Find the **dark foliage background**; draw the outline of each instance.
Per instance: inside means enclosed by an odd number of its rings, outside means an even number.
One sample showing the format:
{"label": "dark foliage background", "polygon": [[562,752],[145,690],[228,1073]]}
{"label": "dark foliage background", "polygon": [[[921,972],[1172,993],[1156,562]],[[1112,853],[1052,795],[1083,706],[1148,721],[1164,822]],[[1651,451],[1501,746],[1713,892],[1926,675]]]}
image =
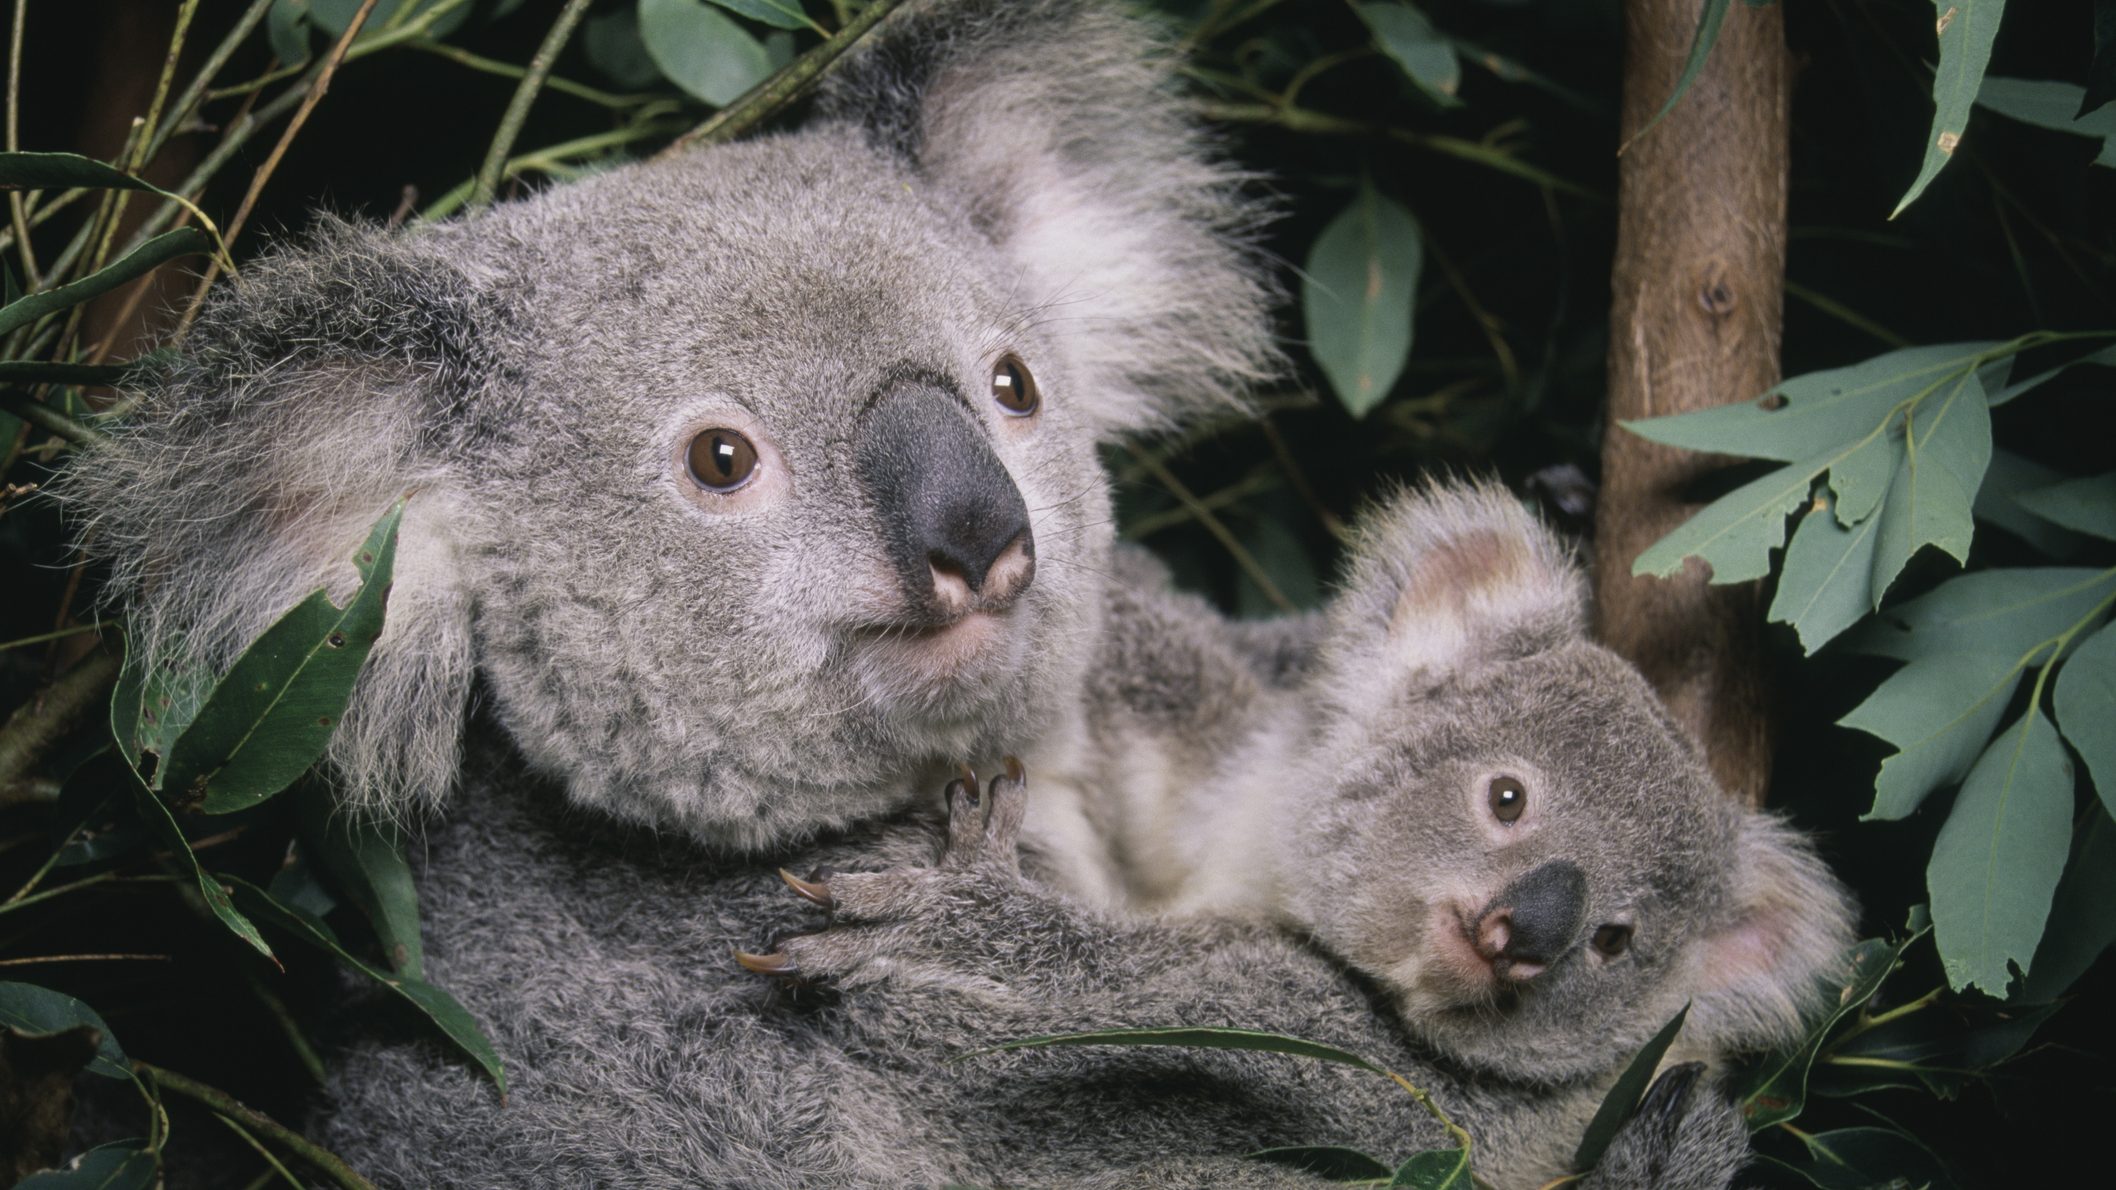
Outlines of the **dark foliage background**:
{"label": "dark foliage background", "polygon": [[[1182,581],[1246,615],[1324,598],[1344,520],[1384,486],[1435,469],[1494,470],[1575,533],[1591,528],[1605,381],[1622,29],[1617,0],[1430,0],[1418,6],[1460,55],[1459,106],[1441,106],[1381,52],[1354,5],[1319,0],[1160,3],[1161,12],[1193,43],[1193,83],[1210,99],[1231,153],[1260,172],[1282,211],[1268,238],[1293,295],[1313,243],[1365,181],[1413,213],[1424,236],[1409,364],[1377,409],[1355,418],[1305,352],[1299,304],[1288,299],[1284,332],[1300,357],[1300,380],[1271,396],[1268,420],[1111,454],[1126,532],[1166,556]],[[1899,219],[1887,218],[1918,166],[1931,112],[1934,6],[1925,0],[1788,0],[1785,25],[1794,60],[1791,232],[1783,356],[1787,376],[1853,363],[1898,346],[2116,327],[2116,172],[2091,167],[2096,142],[1978,112],[1953,163]],[[44,900],[0,906],[0,977],[60,989],[98,1008],[133,1057],[186,1073],[295,1123],[315,1067],[304,1051],[328,1026],[316,1013],[337,975],[328,956],[282,944],[283,976],[163,882],[109,879]],[[2101,961],[2019,1054],[1952,1052],[1964,1075],[1897,1070],[1906,1087],[1813,1101],[1795,1125],[1759,1136],[1764,1151],[1798,1160],[1797,1134],[1892,1121],[1941,1157],[1962,1186],[2069,1179],[2116,1096],[2105,1018],[2116,973]],[[516,81],[412,45],[347,62],[262,189],[235,258],[299,232],[318,207],[373,221],[406,217],[464,184],[487,153]],[[1814,830],[1865,904],[1867,934],[1896,934],[1927,895],[1925,866],[1949,799],[1942,793],[1904,821],[1860,823],[1886,743],[1834,725],[1892,670],[1890,662],[1829,650],[1808,659],[1785,625],[1771,625],[1782,742],[1771,801]],[[113,157],[160,70],[174,6],[147,0],[28,3],[20,92],[20,148]],[[516,141],[515,155],[617,131],[631,140],[563,163],[576,168],[654,150],[710,111],[624,40],[639,8],[632,0],[597,0],[554,74],[625,98],[612,104],[546,88]],[[64,528],[48,503],[10,495],[0,516],[0,705],[13,710],[96,646],[93,630],[12,644],[95,623],[95,575],[76,568]],[[2069,476],[2111,467],[2111,372],[2083,367],[1994,413],[1997,442]],[[2093,30],[2116,22],[2107,2],[2052,0],[2007,11],[1990,73],[2080,83],[2100,69]],[[24,885],[51,852],[47,821],[60,778],[99,742],[92,726],[63,741],[0,811],[0,897]],[[204,860],[264,884],[282,871],[294,827],[283,800],[187,827]],[[546,0],[479,0],[444,45],[506,65],[528,62],[560,7]],[[110,335],[119,361],[171,334],[195,283],[167,268],[133,318],[115,317],[125,293],[103,299],[79,340]],[[142,835],[115,818],[97,824],[110,855],[39,878],[45,891],[100,872],[155,878]],[[245,100],[214,99],[146,175],[168,186],[189,172]],[[225,225],[278,137],[274,126],[242,146],[196,198]],[[6,484],[35,485],[66,444],[0,414]],[[1943,994],[1916,1018],[1955,1043],[2007,1014],[1978,993]],[[1877,1006],[1911,1004],[1945,983],[1930,938],[1911,947]],[[186,41],[184,79],[247,5],[206,0]],[[1974,565],[2037,564],[2030,543],[1980,525]],[[221,77],[231,83],[268,73],[275,49],[263,30],[245,40]],[[1913,596],[1958,572],[1952,561],[1926,550],[1894,593]],[[168,1159],[218,1134],[208,1119],[177,1116]],[[2090,901],[2072,924],[2104,939],[2116,905]],[[56,219],[32,239],[48,262],[73,228]],[[331,917],[349,939],[367,938],[359,913],[341,905]],[[1890,1158],[1827,1185],[1884,1181]],[[2073,564],[2109,566],[2116,550],[2099,541]],[[2080,824],[2108,824],[2082,781]],[[551,173],[527,169],[501,192],[545,184]],[[42,396],[100,407],[108,390]],[[808,3],[809,15],[834,29],[839,5]],[[106,759],[79,780],[123,781]],[[819,40],[799,28],[779,55]]]}

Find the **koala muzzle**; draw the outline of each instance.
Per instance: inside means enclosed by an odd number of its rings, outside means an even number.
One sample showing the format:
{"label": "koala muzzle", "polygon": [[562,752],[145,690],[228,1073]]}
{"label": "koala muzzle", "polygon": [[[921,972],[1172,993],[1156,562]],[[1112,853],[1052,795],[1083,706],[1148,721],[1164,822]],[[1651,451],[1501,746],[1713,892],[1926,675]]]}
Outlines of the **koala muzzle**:
{"label": "koala muzzle", "polygon": [[860,429],[855,465],[858,478],[874,509],[891,564],[916,615],[944,624],[974,611],[1001,611],[1031,584],[1035,566],[1035,549],[1026,506],[1011,476],[959,400],[937,387],[916,384],[888,394],[869,410]]}
{"label": "koala muzzle", "polygon": [[1586,879],[1577,865],[1565,859],[1543,863],[1514,880],[1479,914],[1473,940],[1478,952],[1492,963],[1494,973],[1504,979],[1519,982],[1534,978],[1572,947],[1581,928],[1586,908]]}

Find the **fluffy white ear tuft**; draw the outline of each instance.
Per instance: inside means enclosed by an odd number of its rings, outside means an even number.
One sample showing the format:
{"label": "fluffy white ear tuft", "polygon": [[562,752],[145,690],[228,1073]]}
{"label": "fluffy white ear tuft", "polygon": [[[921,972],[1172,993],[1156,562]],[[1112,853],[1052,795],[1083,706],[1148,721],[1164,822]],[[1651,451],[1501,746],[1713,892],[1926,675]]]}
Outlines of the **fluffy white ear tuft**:
{"label": "fluffy white ear tuft", "polygon": [[1492,662],[1526,655],[1586,636],[1585,584],[1565,545],[1512,496],[1494,483],[1437,483],[1397,493],[1364,519],[1353,547],[1354,567],[1333,612],[1336,641],[1348,642],[1341,660],[1376,659],[1398,672],[1423,671],[1436,680]]}
{"label": "fluffy white ear tuft", "polygon": [[1805,838],[1768,813],[1741,811],[1730,915],[1703,938],[1693,957],[1694,1001],[1686,1032],[1723,1052],[1769,1048],[1797,1040],[1805,1016],[1826,989],[1826,979],[1837,975],[1851,942],[1857,916],[1852,898]]}

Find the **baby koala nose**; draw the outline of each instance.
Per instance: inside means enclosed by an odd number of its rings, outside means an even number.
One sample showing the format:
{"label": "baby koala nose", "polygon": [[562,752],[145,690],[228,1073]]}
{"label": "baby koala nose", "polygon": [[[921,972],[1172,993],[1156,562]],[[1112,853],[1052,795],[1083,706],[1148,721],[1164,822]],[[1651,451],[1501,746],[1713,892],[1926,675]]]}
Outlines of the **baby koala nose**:
{"label": "baby koala nose", "polygon": [[1585,917],[1586,879],[1578,866],[1567,860],[1553,860],[1528,871],[1508,885],[1479,915],[1472,939],[1479,953],[1492,963],[1494,974],[1517,983],[1535,978],[1573,945]]}

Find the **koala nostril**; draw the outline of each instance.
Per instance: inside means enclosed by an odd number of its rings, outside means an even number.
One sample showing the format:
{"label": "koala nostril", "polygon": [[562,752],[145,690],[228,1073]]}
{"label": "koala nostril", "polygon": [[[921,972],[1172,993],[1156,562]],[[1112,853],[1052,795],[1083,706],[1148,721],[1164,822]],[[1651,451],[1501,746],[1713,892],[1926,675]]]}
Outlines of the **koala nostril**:
{"label": "koala nostril", "polygon": [[1512,916],[1509,910],[1501,909],[1486,914],[1478,923],[1474,940],[1479,953],[1488,959],[1497,959],[1505,954],[1512,937]]}
{"label": "koala nostril", "polygon": [[[1510,883],[1486,910],[1479,927],[1480,950],[1495,961],[1495,970],[1502,964],[1511,969],[1500,972],[1514,979],[1528,979],[1571,948],[1585,918],[1586,888],[1584,873],[1571,861],[1557,860],[1541,864]],[[1500,940],[1492,950],[1482,950],[1484,923],[1496,920],[1505,923]]]}

